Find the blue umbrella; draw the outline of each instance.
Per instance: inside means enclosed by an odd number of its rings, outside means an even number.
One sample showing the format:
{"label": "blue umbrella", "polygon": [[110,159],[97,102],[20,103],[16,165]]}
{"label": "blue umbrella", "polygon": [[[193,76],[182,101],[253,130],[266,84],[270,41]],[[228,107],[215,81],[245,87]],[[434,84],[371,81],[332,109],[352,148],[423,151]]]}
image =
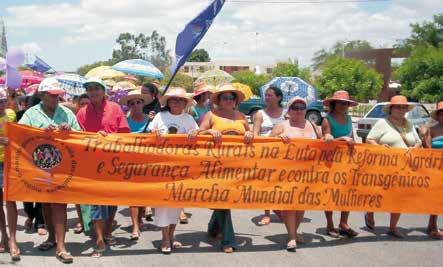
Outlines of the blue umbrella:
{"label": "blue umbrella", "polygon": [[140,59],[129,59],[131,60],[126,60],[118,63],[111,67],[115,70],[123,72],[128,74],[140,76],[147,77],[155,79],[162,80],[164,77],[160,70],[156,68],[153,64],[147,61]]}
{"label": "blue umbrella", "polygon": [[279,88],[283,93],[283,104],[286,104],[292,97],[298,96],[305,99],[308,105],[312,102],[317,100],[317,90],[312,86],[303,80],[297,77],[276,77],[269,82],[262,86],[260,90],[263,99],[266,89],[272,86]]}
{"label": "blue umbrella", "polygon": [[53,78],[57,79],[59,83],[60,83],[62,87],[70,97],[77,96],[82,94],[85,93],[85,88],[84,90],[83,84],[86,80],[83,76],[76,74],[61,74],[59,75],[53,76]]}

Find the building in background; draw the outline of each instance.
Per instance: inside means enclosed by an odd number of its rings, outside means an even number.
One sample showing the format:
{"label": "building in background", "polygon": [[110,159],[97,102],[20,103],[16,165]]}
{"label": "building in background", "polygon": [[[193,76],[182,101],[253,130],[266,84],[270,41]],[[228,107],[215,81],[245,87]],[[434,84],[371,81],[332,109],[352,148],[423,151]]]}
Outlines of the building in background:
{"label": "building in background", "polygon": [[183,73],[197,79],[200,75],[209,70],[221,70],[225,71],[230,74],[234,72],[241,71],[249,71],[256,72],[257,69],[259,69],[261,73],[271,74],[276,65],[277,64],[262,65],[258,65],[254,63],[249,62],[233,61],[215,61],[211,62],[186,62],[182,68]]}

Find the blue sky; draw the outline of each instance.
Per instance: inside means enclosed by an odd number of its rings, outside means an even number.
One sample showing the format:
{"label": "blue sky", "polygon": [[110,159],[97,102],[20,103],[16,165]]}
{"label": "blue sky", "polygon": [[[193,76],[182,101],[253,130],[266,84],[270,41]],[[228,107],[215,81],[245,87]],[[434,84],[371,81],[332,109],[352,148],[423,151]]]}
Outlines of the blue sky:
{"label": "blue sky", "polygon": [[[409,23],[431,19],[433,14],[443,11],[442,3],[437,0],[414,1],[410,0],[371,3],[323,4],[243,4],[227,3],[200,46],[206,49],[214,60],[241,61],[257,63],[273,63],[279,60],[296,57],[302,65],[309,65],[314,52],[322,48],[328,48],[337,40],[367,39],[376,47],[389,47],[398,39],[405,38],[410,34]],[[176,33],[209,2],[205,0],[166,0],[160,1],[144,0],[67,0],[63,1],[49,0],[1,0],[0,5],[0,16],[6,21],[8,46],[23,46],[30,51],[34,51],[57,70],[72,71],[81,65],[107,59],[111,56],[114,41],[120,32],[149,33],[156,30],[167,38],[169,48],[173,51]]]}

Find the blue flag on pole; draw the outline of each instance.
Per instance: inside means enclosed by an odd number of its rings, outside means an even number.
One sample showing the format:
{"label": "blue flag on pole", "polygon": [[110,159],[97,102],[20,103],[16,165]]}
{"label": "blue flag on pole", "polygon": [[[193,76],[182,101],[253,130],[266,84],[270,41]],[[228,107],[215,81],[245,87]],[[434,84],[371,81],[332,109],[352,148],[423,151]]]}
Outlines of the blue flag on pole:
{"label": "blue flag on pole", "polygon": [[198,44],[204,36],[212,24],[213,21],[223,7],[225,0],[214,0],[207,8],[202,11],[199,15],[186,25],[183,31],[178,34],[176,42],[175,55],[176,53],[176,59],[175,63],[171,67],[171,77],[167,87],[166,86],[165,93],[169,86],[178,71],[185,62],[194,49]]}
{"label": "blue flag on pole", "polygon": [[32,54],[27,54],[25,58],[25,65],[27,66],[35,71],[43,73],[47,72],[47,71],[52,69],[53,68],[44,61],[37,56],[36,56]]}

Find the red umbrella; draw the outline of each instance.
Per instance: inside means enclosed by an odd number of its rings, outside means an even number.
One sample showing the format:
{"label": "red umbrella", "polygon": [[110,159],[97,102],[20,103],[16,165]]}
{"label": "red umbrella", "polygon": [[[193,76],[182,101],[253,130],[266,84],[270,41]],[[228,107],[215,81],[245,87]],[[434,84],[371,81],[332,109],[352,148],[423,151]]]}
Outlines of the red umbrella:
{"label": "red umbrella", "polygon": [[[38,84],[44,79],[44,75],[41,73],[33,71],[27,70],[23,71],[20,71],[20,73],[22,77],[22,81],[21,88],[26,88],[34,84]],[[4,75],[0,77],[0,84],[5,84],[5,79],[6,79],[5,75]]]}

